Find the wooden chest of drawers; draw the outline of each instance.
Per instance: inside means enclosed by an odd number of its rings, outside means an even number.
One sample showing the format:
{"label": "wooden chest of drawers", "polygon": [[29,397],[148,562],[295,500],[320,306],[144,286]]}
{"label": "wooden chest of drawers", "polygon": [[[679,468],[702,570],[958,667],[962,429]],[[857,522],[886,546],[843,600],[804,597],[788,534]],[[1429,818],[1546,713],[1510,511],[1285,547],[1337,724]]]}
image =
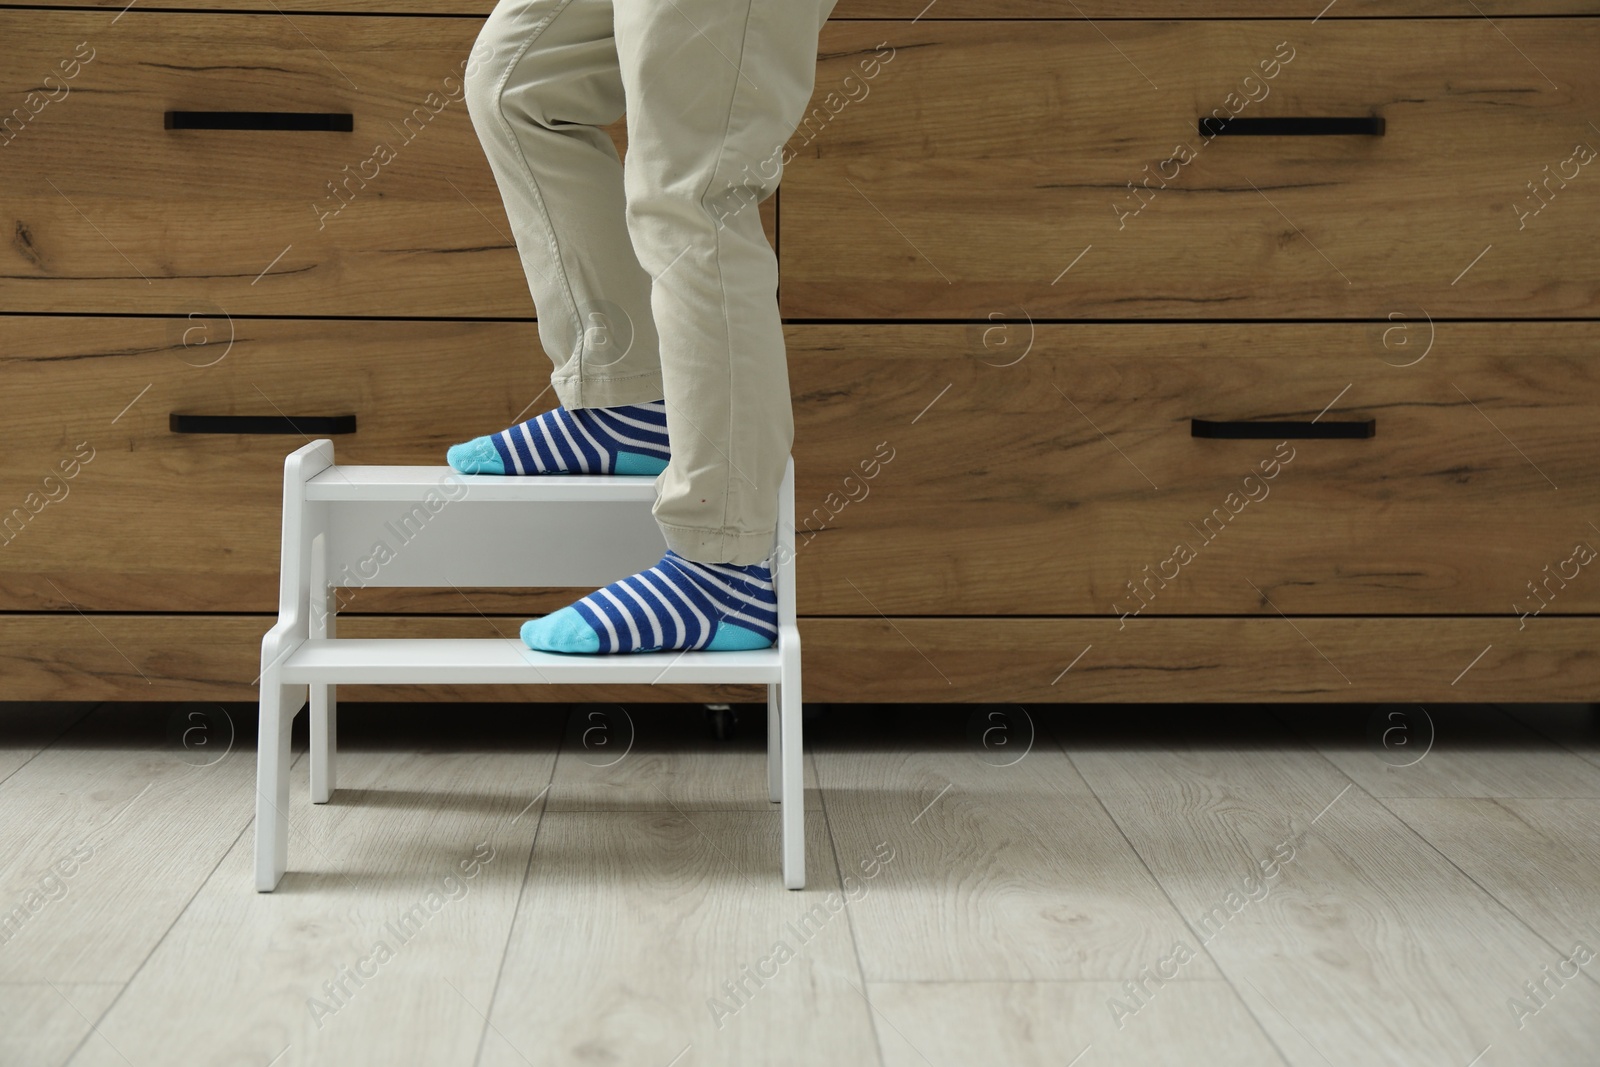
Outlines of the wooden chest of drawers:
{"label": "wooden chest of drawers", "polygon": [[[803,126],[795,165],[784,182],[783,312],[793,319],[1015,318],[1128,319],[1383,318],[1422,307],[1435,317],[1532,318],[1593,315],[1600,299],[1600,222],[1593,162],[1600,132],[1591,122],[1600,93],[1600,19],[1517,21],[1513,43],[1488,19],[1119,22],[1115,49],[1086,22],[929,24],[849,22],[832,26],[819,78],[838,87],[851,77],[850,62],[888,40],[878,73]],[[1294,135],[1332,118],[1369,132]],[[1251,136],[1267,120],[1288,127],[1285,135]]]}
{"label": "wooden chest of drawers", "polygon": [[[1344,3],[1315,22],[1277,3],[1138,2],[1095,24],[1037,0],[944,0],[931,13],[897,0],[842,0],[823,36],[814,103],[765,219],[778,251],[796,413],[800,600],[811,700],[1590,700],[1600,680],[1594,637],[1600,586],[1587,565],[1600,543],[1600,259],[1600,171],[1593,171],[1600,5],[1543,0],[1537,12],[1481,4],[1489,19],[1431,18],[1452,8]],[[0,92],[22,110],[0,135],[0,193],[12,230],[0,276],[0,364],[8,406],[0,495],[0,699],[251,699],[259,640],[274,612],[281,459],[302,437],[172,433],[170,415],[355,415],[358,431],[336,439],[344,462],[440,463],[446,446],[553,404],[528,294],[498,195],[458,94],[460,65],[487,10],[375,0],[288,6],[282,15],[104,10],[0,13],[0,33],[44,65],[7,74]],[[344,634],[491,635],[572,599],[573,590],[370,590],[347,604]],[[218,110],[349,115],[350,130],[169,129],[168,113]],[[347,699],[616,699],[619,693],[540,690],[349,690]],[[657,690],[657,699],[754,699],[753,690]],[[1306,136],[1294,123],[1331,117],[1358,131]],[[27,97],[52,70],[54,100]],[[1290,122],[1250,137],[1252,120]],[[1300,424],[1265,437],[1264,420]]]}

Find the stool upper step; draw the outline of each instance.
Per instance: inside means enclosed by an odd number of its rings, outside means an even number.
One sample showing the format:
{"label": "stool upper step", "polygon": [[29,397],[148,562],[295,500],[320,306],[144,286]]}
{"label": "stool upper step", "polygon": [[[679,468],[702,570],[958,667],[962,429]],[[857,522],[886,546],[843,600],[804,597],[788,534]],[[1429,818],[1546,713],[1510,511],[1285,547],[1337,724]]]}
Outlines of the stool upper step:
{"label": "stool upper step", "polygon": [[530,650],[519,638],[463,639],[312,639],[304,641],[281,665],[283,683],[392,684],[587,684],[752,684],[777,682],[780,678],[779,648],[726,652],[665,652],[618,655],[577,655]]}
{"label": "stool upper step", "polygon": [[410,502],[424,501],[430,492],[454,499],[481,501],[562,502],[580,501],[654,503],[656,476],[558,475],[523,476],[469,475],[457,473],[446,466],[361,465],[332,465],[306,480],[304,490],[307,500]]}

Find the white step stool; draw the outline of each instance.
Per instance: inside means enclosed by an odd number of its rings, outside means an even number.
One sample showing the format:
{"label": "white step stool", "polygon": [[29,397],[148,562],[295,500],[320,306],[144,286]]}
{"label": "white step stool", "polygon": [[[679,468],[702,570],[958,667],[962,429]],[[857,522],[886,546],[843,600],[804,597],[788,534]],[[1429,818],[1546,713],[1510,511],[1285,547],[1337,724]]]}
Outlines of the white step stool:
{"label": "white step stool", "polygon": [[804,888],[801,679],[794,579],[794,497],[792,456],[781,486],[773,571],[778,603],[778,640],[766,650],[581,655],[533,651],[516,636],[487,639],[335,639],[336,592],[339,587],[586,587],[589,591],[659,563],[667,547],[650,511],[655,499],[654,476],[505,476],[457,474],[446,466],[335,466],[332,440],[318,439],[290,454],[285,461],[279,618],[263,638],[256,816],[256,889],[275,890],[287,867],[290,735],[294,716],[310,697],[310,799],[326,804],[336,785],[336,685],[341,683],[434,684],[558,683],[629,684],[764,683],[767,688],[769,798],[782,804],[782,871],[788,889]]}

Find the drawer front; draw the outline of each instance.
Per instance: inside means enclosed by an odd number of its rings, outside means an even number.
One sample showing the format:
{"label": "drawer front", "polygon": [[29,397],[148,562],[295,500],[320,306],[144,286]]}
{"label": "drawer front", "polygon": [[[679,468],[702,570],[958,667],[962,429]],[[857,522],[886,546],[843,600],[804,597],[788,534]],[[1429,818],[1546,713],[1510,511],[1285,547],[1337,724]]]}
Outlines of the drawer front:
{"label": "drawer front", "polygon": [[[1391,702],[1410,701],[1583,701],[1592,699],[1600,678],[1588,620],[1552,617],[1533,639],[1504,620],[1473,618],[1309,618],[1297,620],[1298,636],[1279,618],[1146,619],[1120,633],[1104,619],[994,619],[982,626],[965,619],[872,618],[812,618],[800,620],[807,702],[942,702],[993,703],[1250,701]],[[253,701],[262,638],[273,619],[264,615],[102,615],[92,618],[69,613],[0,616],[0,700],[120,700]],[[339,686],[340,701],[641,703],[646,701],[763,703],[762,686]],[[514,616],[365,616],[341,622],[346,637],[474,638],[514,632],[520,618]]]}
{"label": "drawer front", "polygon": [[[442,465],[449,444],[504,427],[524,411],[553,407],[548,365],[531,322],[246,319],[62,318],[17,316],[7,320],[0,344],[8,407],[0,474],[0,609],[276,611],[284,456],[310,439],[297,434],[173,433],[168,415],[356,416],[356,433],[332,436],[341,463]],[[449,589],[410,601],[390,597],[390,606],[475,612],[462,596]],[[371,610],[377,590],[359,590],[345,605],[352,611]],[[478,607],[492,607],[493,598],[473,597]]]}
{"label": "drawer front", "polygon": [[[1166,18],[1225,19],[1317,17],[1323,21],[1351,17],[1458,16],[1463,10],[1450,0],[1341,0],[1323,7],[1327,0],[1306,5],[1294,0],[1076,0],[1063,6],[1058,0],[935,0],[937,8],[925,0],[839,0],[832,18],[937,19],[1143,19]],[[1475,0],[1473,12],[1505,16],[1548,14],[1600,14],[1600,9],[1594,0],[1541,0],[1533,5],[1511,0]]]}
{"label": "drawer front", "polygon": [[[801,611],[812,615],[1169,616],[1219,614],[1494,615],[1600,612],[1600,528],[1600,323],[1414,323],[1377,324],[902,325],[790,327],[797,428],[798,575]],[[1194,420],[1296,420],[1322,426],[1373,419],[1374,437],[1352,439],[1222,439],[1194,436]]]}
{"label": "drawer front", "polygon": [[[1258,324],[790,326],[787,331],[796,416],[799,609],[809,615],[1048,615],[1294,613],[1407,614],[1600,611],[1600,584],[1573,552],[1580,542],[1600,548],[1600,422],[1600,323]],[[0,610],[274,611],[283,459],[304,437],[172,434],[168,414],[357,415],[357,433],[334,437],[340,462],[442,464],[445,447],[554,404],[532,323],[17,318],[10,320],[1,352],[11,402],[0,488],[9,523],[0,550]],[[540,612],[568,603],[571,592],[365,590],[345,598],[346,611]],[[1375,420],[1367,439],[1216,439],[1192,437],[1194,420]]]}
{"label": "drawer front", "polygon": [[[1600,129],[1590,122],[1600,111],[1600,18],[1119,22],[1101,27],[1078,21],[963,23],[959,32],[924,22],[834,22],[824,28],[817,91],[807,119],[790,142],[783,203],[782,306],[790,318],[983,318],[995,312],[1037,318],[1384,318],[1403,301],[1441,317],[1593,316],[1600,310]],[[1383,133],[1251,136],[1200,133],[1199,119],[1214,115],[1238,120],[1382,117]]]}
{"label": "drawer front", "polygon": [[[839,0],[831,17],[837,20],[870,18],[917,19],[1010,19],[1077,18],[1100,19],[1169,18],[1305,18],[1307,6],[1288,0],[1080,0],[1065,8],[1056,0],[937,0],[937,10],[926,0]],[[379,14],[388,13],[485,16],[494,8],[494,0],[275,0],[274,6],[285,11]],[[1321,15],[1325,18],[1461,15],[1460,5],[1450,0],[1341,0]],[[1541,0],[1533,6],[1520,0],[1476,0],[1475,10],[1486,15],[1600,14],[1600,4],[1592,0]],[[126,0],[35,0],[34,7],[100,7],[116,13],[127,6]],[[207,9],[229,11],[259,11],[259,0],[207,0]]]}
{"label": "drawer front", "polygon": [[[499,317],[531,316],[535,311],[499,193],[462,98],[461,74],[482,21],[468,18],[328,17],[291,21],[280,16],[128,12],[110,29],[101,14],[0,12],[0,40],[31,61],[8,64],[0,77],[0,97],[22,107],[0,132],[0,206],[14,230],[0,257],[0,307],[10,311],[250,314]],[[164,129],[167,111],[285,111],[349,114],[352,130]],[[625,151],[624,121],[607,127],[620,151]],[[774,203],[761,205],[772,240]],[[46,74],[53,99],[35,93]]]}
{"label": "drawer front", "polygon": [[[0,613],[0,701],[93,700],[254,701],[258,696],[261,643],[276,617],[262,614],[197,615],[193,614],[81,615],[70,612],[18,615]],[[765,702],[764,686],[757,685],[530,685],[338,686],[339,701],[423,701],[453,703],[487,701],[603,703],[694,702]],[[474,614],[468,617],[362,615],[342,618],[340,637],[477,639],[516,634],[521,617]],[[248,729],[250,724],[233,720],[233,726]]]}

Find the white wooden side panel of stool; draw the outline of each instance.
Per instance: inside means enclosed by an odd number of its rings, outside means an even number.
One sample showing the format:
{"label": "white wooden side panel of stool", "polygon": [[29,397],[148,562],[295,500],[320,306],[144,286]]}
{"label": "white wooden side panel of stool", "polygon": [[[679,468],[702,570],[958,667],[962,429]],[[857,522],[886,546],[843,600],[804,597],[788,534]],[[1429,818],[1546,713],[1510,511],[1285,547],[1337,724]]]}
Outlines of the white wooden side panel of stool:
{"label": "white wooden side panel of stool", "polygon": [[368,586],[437,587],[598,587],[659,562],[665,546],[650,510],[655,498],[654,477],[558,476],[535,478],[460,475],[444,467],[334,466],[331,441],[318,440],[286,459],[280,617],[263,641],[261,747],[258,758],[257,889],[272,890],[287,866],[288,739],[294,714],[310,694],[311,798],[326,803],[336,786],[336,685],[343,683],[415,684],[568,683],[627,684],[766,684],[768,696],[768,788],[770,800],[782,803],[783,879],[790,889],[804,886],[800,657],[793,576],[793,463],[789,462],[781,490],[774,572],[778,595],[779,638],[773,648],[740,652],[671,652],[606,656],[575,656],[529,650],[516,635],[486,640],[337,639],[335,623],[339,599]]}
{"label": "white wooden side panel of stool", "polygon": [[287,456],[285,463],[280,575],[280,606],[278,620],[263,638],[260,680],[256,820],[256,889],[270,892],[287,869],[287,831],[289,748],[293,719],[309,695],[306,684],[288,684],[282,675],[287,661],[309,638],[311,579],[309,565],[313,543],[325,519],[325,506],[305,501],[304,483],[333,465],[332,441],[318,440]]}

